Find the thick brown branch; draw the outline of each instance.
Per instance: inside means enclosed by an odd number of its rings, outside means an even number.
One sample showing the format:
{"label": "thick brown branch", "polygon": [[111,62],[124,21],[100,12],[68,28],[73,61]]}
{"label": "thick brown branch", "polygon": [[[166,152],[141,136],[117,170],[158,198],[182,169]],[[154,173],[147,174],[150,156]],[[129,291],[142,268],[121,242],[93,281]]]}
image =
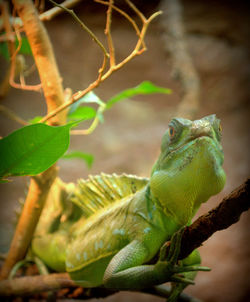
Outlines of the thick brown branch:
{"label": "thick brown branch", "polygon": [[0,282],[0,296],[11,296],[16,295],[14,296],[28,295],[45,291],[53,290],[57,290],[64,287],[76,287],[75,283],[70,279],[67,273],[60,274],[41,275],[37,276],[30,276],[9,280],[4,280]]}
{"label": "thick brown branch", "polygon": [[[64,103],[64,97],[61,77],[60,77],[50,40],[46,30],[44,26],[40,20],[37,12],[31,0],[13,0],[13,3],[18,13],[22,20],[25,32],[29,41],[36,64],[40,77],[44,94],[46,100],[48,112],[48,114]],[[67,112],[63,111],[52,119],[49,123],[56,125],[64,124],[66,119],[66,113]]]}
{"label": "thick brown branch", "polygon": [[51,185],[55,179],[57,172],[55,166],[53,166],[44,172],[40,175],[33,178],[31,180],[28,193],[21,216],[18,222],[16,229],[15,234],[12,240],[9,252],[1,271],[0,278],[1,279],[7,278],[11,270],[15,263],[24,258],[31,241],[35,228],[48,194]]}
{"label": "thick brown branch", "polygon": [[239,220],[241,214],[246,211],[250,208],[250,179],[247,179],[244,184],[243,184],[237,188],[222,200],[222,202],[215,208],[210,211],[206,214],[200,217],[190,226],[185,229],[182,239],[181,250],[179,258],[182,259],[189,255],[194,249],[199,247],[205,241],[217,231],[225,229]]}
{"label": "thick brown branch", "polygon": [[[43,89],[47,104],[48,114],[64,103],[64,95],[61,80],[50,41],[45,28],[40,21],[36,10],[31,0],[13,0],[14,6],[23,22],[24,28],[32,50],[42,83]],[[11,270],[15,263],[22,259],[25,255],[32,239],[33,234],[51,185],[55,178],[57,169],[53,166],[38,177],[33,177],[31,180],[28,193],[23,210],[13,237],[8,255],[1,270],[0,279],[7,278]],[[66,119],[66,115],[65,111],[58,115],[49,122],[52,125],[57,125],[64,124]]]}

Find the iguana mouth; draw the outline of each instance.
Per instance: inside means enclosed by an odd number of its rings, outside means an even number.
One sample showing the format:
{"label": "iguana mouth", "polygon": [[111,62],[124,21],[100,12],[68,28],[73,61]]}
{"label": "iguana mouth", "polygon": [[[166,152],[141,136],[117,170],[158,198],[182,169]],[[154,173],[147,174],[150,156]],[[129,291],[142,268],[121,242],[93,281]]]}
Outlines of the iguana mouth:
{"label": "iguana mouth", "polygon": [[194,142],[199,139],[204,137],[204,138],[206,137],[211,139],[212,141],[212,137],[210,135],[200,134],[199,136],[193,137],[193,136],[188,139],[188,140],[178,147],[175,149],[171,151],[173,152],[177,151],[190,144],[191,146],[191,144],[189,143]]}

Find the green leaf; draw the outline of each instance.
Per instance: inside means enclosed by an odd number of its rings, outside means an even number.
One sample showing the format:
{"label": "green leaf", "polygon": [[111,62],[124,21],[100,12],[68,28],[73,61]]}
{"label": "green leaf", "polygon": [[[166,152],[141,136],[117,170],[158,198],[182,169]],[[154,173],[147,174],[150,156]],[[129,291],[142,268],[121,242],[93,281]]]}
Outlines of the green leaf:
{"label": "green leaf", "polygon": [[79,159],[84,160],[88,167],[89,168],[91,168],[92,165],[94,160],[94,156],[92,154],[80,152],[81,151],[73,151],[68,153],[64,155],[63,155],[62,159]]}
{"label": "green leaf", "polygon": [[103,105],[103,103],[99,97],[92,91],[91,91],[85,95],[76,102],[70,106],[69,114],[71,114],[83,103],[97,103],[99,105]]}
{"label": "green leaf", "polygon": [[38,116],[34,117],[34,118],[29,120],[28,122],[31,124],[35,124],[39,122],[40,122],[40,120],[44,117],[40,116]]}
{"label": "green leaf", "polygon": [[71,120],[77,120],[81,119],[82,121],[91,119],[95,117],[96,115],[96,110],[91,107],[83,106],[85,107],[79,107],[73,112],[69,114],[68,115],[68,119]]}
{"label": "green leaf", "polygon": [[[32,53],[30,45],[26,36],[23,36],[22,38],[22,42],[21,47],[19,51],[19,53],[28,55],[32,55]],[[16,37],[16,43],[15,41],[16,47],[17,48],[19,44],[19,43]]]}
{"label": "green leaf", "polygon": [[0,183],[9,183],[10,181],[11,180],[5,179],[0,179]]}
{"label": "green leaf", "polygon": [[6,42],[1,42],[0,45],[0,53],[8,62],[10,58],[7,44]]}
{"label": "green leaf", "polygon": [[171,90],[163,87],[156,86],[152,83],[149,81],[145,81],[135,87],[127,89],[121,92],[107,101],[106,106],[107,109],[109,109],[116,103],[120,101],[134,96],[137,95],[143,94],[144,95],[157,93],[170,94],[171,92]]}
{"label": "green leaf", "polygon": [[0,140],[0,156],[1,160],[0,165],[0,178],[11,176],[35,175],[44,171],[56,162],[66,151],[69,145],[69,132],[71,127],[78,123],[74,122],[63,126],[53,127],[42,123],[26,126],[17,130]]}
{"label": "green leaf", "polygon": [[[20,54],[31,55],[32,55],[32,53],[30,45],[28,41],[27,37],[23,36],[22,38],[22,42],[21,47],[18,53]],[[0,45],[0,53],[8,62],[10,59],[10,57],[7,42],[1,42]],[[15,44],[15,48],[17,48],[19,44],[18,40],[16,37]]]}

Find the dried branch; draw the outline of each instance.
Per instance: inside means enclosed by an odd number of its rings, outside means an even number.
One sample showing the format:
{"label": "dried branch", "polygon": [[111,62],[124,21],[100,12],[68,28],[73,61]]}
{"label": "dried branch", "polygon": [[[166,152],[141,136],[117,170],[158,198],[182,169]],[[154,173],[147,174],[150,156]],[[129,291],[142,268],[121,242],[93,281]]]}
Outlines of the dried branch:
{"label": "dried branch", "polygon": [[199,76],[193,64],[191,56],[188,52],[188,48],[186,43],[182,15],[182,7],[179,0],[162,0],[161,5],[161,9],[166,12],[165,16],[160,19],[163,31],[163,37],[166,50],[170,53],[173,66],[173,75],[180,80],[182,88],[182,99],[177,109],[175,115],[187,118],[192,120],[194,119],[199,108],[200,86],[200,81]]}
{"label": "dried branch", "polygon": [[[35,85],[25,85],[27,84],[21,82],[21,84],[15,82],[15,77],[18,73],[19,74],[21,75],[24,68],[24,63],[20,65],[20,56],[18,59],[17,56],[19,51],[21,47],[22,42],[20,33],[17,26],[15,26],[15,33],[14,35],[10,21],[10,14],[8,4],[7,2],[3,2],[1,5],[3,18],[3,22],[6,33],[6,38],[8,43],[8,47],[11,59],[11,62],[9,72],[7,72],[8,79],[9,85],[15,88],[24,90],[35,91],[40,91],[41,87],[41,84]],[[1,95],[5,95],[7,93],[8,89],[8,85],[5,84],[2,89],[3,89]],[[16,50],[15,48],[15,37],[19,38],[18,39],[19,44]]]}
{"label": "dried branch", "polygon": [[[117,7],[118,6],[112,5],[112,8],[124,17],[131,23],[134,28],[135,31],[138,36],[140,36],[140,31],[136,23],[128,14]],[[101,0],[94,0],[95,2],[105,5],[109,5],[109,3],[105,1]]]}
{"label": "dried branch", "polygon": [[[40,76],[47,105],[48,112],[52,111],[64,102],[64,95],[60,77],[51,44],[45,28],[40,21],[36,10],[31,0],[13,0],[14,6],[23,22],[24,29],[33,53]],[[25,255],[32,239],[33,234],[41,213],[42,209],[47,197],[50,187],[56,176],[57,170],[54,165],[38,176],[32,178],[30,184],[28,193],[23,210],[13,237],[8,255],[3,265],[1,272],[0,279],[7,278],[11,270],[15,263],[22,259]],[[56,116],[56,117],[48,123],[54,125],[64,124],[66,119],[66,113],[64,112]]]}
{"label": "dried branch", "polygon": [[16,26],[14,27],[15,33],[16,38],[17,36],[18,42],[18,46],[14,52],[14,53],[11,54],[11,65],[9,81],[10,85],[15,88],[29,91],[41,91],[41,87],[42,87],[41,83],[40,83],[36,85],[29,85],[25,84],[25,81],[23,75],[23,71],[25,63],[23,64],[23,68],[19,70],[20,76],[20,84],[15,82],[16,69],[17,65],[17,56],[21,48],[22,42],[21,35],[18,27]]}
{"label": "dried branch", "polygon": [[112,13],[113,4],[113,0],[109,0],[107,14],[105,33],[107,37],[108,44],[110,57],[110,67],[111,69],[114,65],[115,67],[115,51],[112,38],[111,31]]}
{"label": "dried branch", "polygon": [[206,214],[200,217],[190,226],[185,229],[182,239],[181,250],[179,258],[182,259],[189,255],[194,249],[202,245],[202,243],[208,239],[211,235],[217,231],[222,230],[227,228],[238,221],[242,213],[250,208],[250,179],[247,179],[242,185],[237,188],[222,200],[222,202],[215,208],[210,211]]}
{"label": "dried branch", "polygon": [[39,15],[39,19],[42,21],[49,21],[64,11],[66,10],[63,8],[71,8],[77,4],[78,3],[82,1],[80,0],[66,0],[60,4],[61,6],[56,5],[58,6],[52,8],[47,11],[44,12]]}
{"label": "dried branch", "polygon": [[76,287],[75,283],[72,281],[67,273],[60,274],[53,274],[47,275],[31,276],[23,277],[10,280],[4,280],[0,282],[0,297],[7,296],[15,296],[28,295],[41,292],[43,291],[56,290],[67,287]]}
{"label": "dried branch", "polygon": [[11,243],[10,249],[1,271],[0,279],[7,278],[12,268],[19,260],[23,259],[27,251],[31,241],[37,222],[38,221],[44,204],[48,195],[49,190],[56,176],[57,171],[54,165],[50,168],[39,176],[34,177],[31,179],[28,193],[21,216],[18,222],[14,236]]}
{"label": "dried branch", "polygon": [[[250,208],[250,178],[245,183],[240,186],[222,200],[222,202],[218,206],[199,218],[190,226],[186,228],[183,235],[179,259],[183,259],[196,248],[200,246],[205,241],[214,233],[217,231],[227,228],[238,221],[242,213]],[[42,291],[55,290],[66,287],[74,287],[76,286],[70,279],[67,273],[63,274],[54,274],[47,276],[23,277],[11,280],[5,280],[0,282],[0,296],[21,295],[31,294]],[[113,293],[113,291],[105,290],[102,293],[102,289],[97,288],[90,291],[80,290],[78,291],[78,295],[75,294],[74,298],[82,298],[89,299],[95,297],[100,297],[109,295]],[[167,290],[161,287],[157,287],[154,289],[148,289],[143,292],[161,296],[167,294]],[[192,301],[184,294],[181,301]]]}
{"label": "dried branch", "polygon": [[[31,0],[13,0],[14,6],[17,11],[23,22],[23,26],[31,48],[34,57],[41,81],[43,90],[47,105],[48,113],[51,112],[64,103],[64,97],[61,77],[60,77],[56,62],[53,51],[52,46],[50,41],[46,30],[39,18],[38,14]],[[64,111],[50,121],[50,124],[57,125],[63,124],[66,119],[66,112]]]}
{"label": "dried branch", "polygon": [[74,12],[74,11],[65,7],[61,4],[59,4],[52,0],[48,0],[56,6],[63,10],[64,10],[71,15],[82,28],[87,32],[100,48],[102,51],[105,57],[109,57],[109,55],[106,50],[104,46],[93,32],[82,22]]}
{"label": "dried branch", "polygon": [[[99,86],[99,84],[105,80],[114,72],[118,70],[131,60],[136,56],[141,54],[146,48],[144,40],[145,35],[149,25],[154,18],[155,18],[162,13],[160,11],[153,14],[147,19],[143,20],[142,27],[139,36],[138,41],[133,51],[123,60],[119,63],[111,66],[103,75],[103,73],[105,66],[105,60],[99,72],[99,77],[93,82],[85,89],[81,91],[76,92],[72,97],[70,101],[66,102],[65,103],[48,114],[40,122],[44,122],[50,119],[56,115],[60,112],[64,110],[81,98],[89,92],[95,88]],[[107,13],[106,24],[110,22],[109,18],[110,14]],[[110,30],[110,26],[106,26],[106,30]],[[108,8],[112,7],[112,1]],[[111,36],[111,33],[108,33],[107,36]],[[113,64],[114,62],[113,58],[112,60]],[[104,59],[107,57],[105,55]]]}

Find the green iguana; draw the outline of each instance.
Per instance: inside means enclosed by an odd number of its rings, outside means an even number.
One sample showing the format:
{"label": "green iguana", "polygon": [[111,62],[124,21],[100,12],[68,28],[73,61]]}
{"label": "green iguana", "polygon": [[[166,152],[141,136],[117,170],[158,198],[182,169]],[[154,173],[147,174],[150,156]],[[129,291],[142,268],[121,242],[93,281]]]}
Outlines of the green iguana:
{"label": "green iguana", "polygon": [[[43,211],[32,242],[32,251],[47,265],[54,270],[60,272],[67,271],[73,280],[78,284],[85,287],[92,287],[103,286],[113,289],[143,289],[164,283],[168,281],[174,282],[172,288],[172,294],[168,301],[175,301],[183,288],[193,280],[198,270],[207,270],[199,266],[200,256],[196,250],[185,259],[177,263],[178,250],[180,246],[180,240],[177,231],[190,223],[192,218],[202,203],[207,201],[209,197],[221,191],[225,183],[225,174],[222,168],[223,158],[223,151],[220,143],[221,137],[221,129],[220,122],[214,114],[198,120],[192,121],[181,118],[172,119],[166,132],[163,136],[160,155],[153,167],[150,178],[141,178],[130,175],[108,175],[90,176],[88,180],[80,180],[77,186],[71,184],[65,185],[57,180]],[[172,237],[169,255],[165,255],[165,251],[161,246]],[[160,250],[160,256],[156,264],[148,264]]]}

